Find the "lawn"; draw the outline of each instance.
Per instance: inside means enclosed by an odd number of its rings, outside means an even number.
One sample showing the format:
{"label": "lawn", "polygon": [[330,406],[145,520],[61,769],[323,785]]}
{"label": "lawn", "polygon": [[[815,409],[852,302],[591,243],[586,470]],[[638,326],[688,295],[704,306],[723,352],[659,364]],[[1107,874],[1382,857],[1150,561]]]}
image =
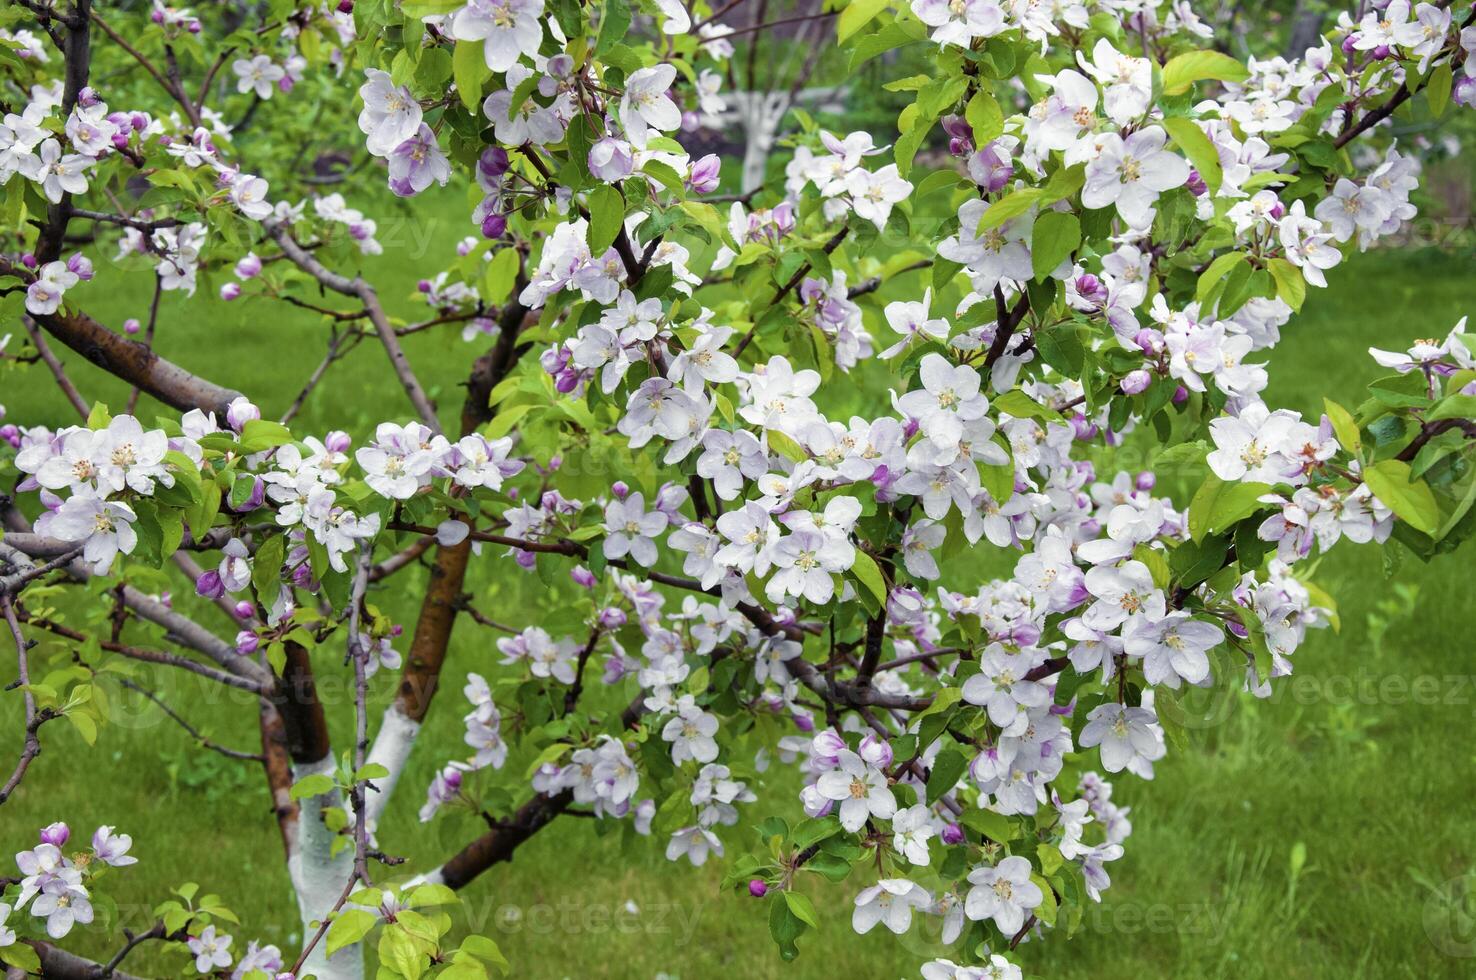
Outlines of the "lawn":
{"label": "lawn", "polygon": [[[1459,557],[1426,568],[1413,558],[1387,567],[1377,550],[1344,547],[1320,565],[1317,578],[1340,602],[1342,629],[1315,634],[1296,656],[1297,673],[1268,703],[1238,702],[1222,723],[1199,732],[1189,753],[1170,753],[1153,783],[1118,779],[1116,796],[1131,805],[1135,830],[1123,859],[1110,868],[1115,884],[1074,938],[1021,946],[1028,973],[1051,978],[1470,977],[1476,945],[1457,901],[1476,870],[1468,773],[1476,760],[1467,740],[1476,708],[1472,649],[1459,637],[1473,594]],[[464,925],[495,937],[522,978],[780,976],[799,978],[916,976],[916,964],[935,951],[922,936],[852,935],[848,900],[860,884],[815,889],[824,927],[801,940],[802,957],[783,965],[768,937],[764,903],[719,892],[721,861],[698,870],[666,863],[657,843],[599,834],[593,822],[565,818],[465,892]],[[110,880],[128,921],[141,923],[172,886],[190,879],[221,893],[247,925],[236,934],[297,948],[296,911],[258,767],[194,749],[185,733],[146,705],[127,705],[90,752],[67,726],[45,728],[46,750],[0,820],[0,847],[6,854],[32,845],[37,826],[64,819],[80,834],[103,822],[135,835],[139,864]],[[1362,255],[1338,270],[1287,329],[1274,358],[1269,403],[1315,412],[1324,391],[1352,404],[1377,368],[1363,353],[1369,345],[1403,348],[1416,337],[1441,337],[1469,307],[1469,261],[1434,252]],[[273,416],[290,401],[323,351],[323,327],[314,315],[261,301],[220,304],[204,284],[193,302],[171,295],[162,308],[159,350],[255,396]],[[460,752],[460,685],[466,670],[497,670],[490,634],[459,625],[443,693],[384,823],[379,844],[417,869],[436,863],[478,832],[475,817],[452,813],[424,826],[414,820],[428,780],[444,758]],[[307,432],[342,427],[361,434],[372,421],[408,412],[379,349],[366,343],[335,369],[335,384],[310,398],[299,422]],[[435,221],[382,223],[389,252],[364,268],[383,283],[391,314],[417,318],[414,282],[452,258],[420,246]],[[229,698],[162,676],[156,682],[176,706],[220,743],[247,749],[255,740],[255,711]],[[410,338],[409,352],[442,405],[455,405],[467,353],[455,327]],[[70,423],[69,410],[39,370],[0,376],[0,399],[16,422]],[[75,300],[109,323],[144,314],[152,285],[143,274],[109,280],[107,297],[80,288]],[[520,598],[543,587],[499,564],[500,577],[473,581],[479,605],[519,624]],[[415,569],[373,599],[408,624],[425,573]],[[73,367],[85,396],[121,406],[126,394],[89,367]],[[0,698],[0,730],[7,759],[17,748],[19,695]],[[348,742],[352,708],[338,697],[330,716],[340,746]],[[97,955],[118,945],[96,929],[77,946]],[[137,955],[131,968],[165,974],[179,967]],[[181,599],[211,624],[225,628],[220,615]],[[392,683],[385,677],[374,688],[378,705],[388,701]],[[338,669],[326,652],[320,671]]]}

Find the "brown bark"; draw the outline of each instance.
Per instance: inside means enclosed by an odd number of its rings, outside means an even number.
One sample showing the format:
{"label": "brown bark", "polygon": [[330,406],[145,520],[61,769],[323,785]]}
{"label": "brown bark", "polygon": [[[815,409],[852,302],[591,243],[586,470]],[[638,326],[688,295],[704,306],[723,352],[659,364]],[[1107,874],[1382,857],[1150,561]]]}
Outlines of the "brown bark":
{"label": "brown bark", "polygon": [[[198,408],[223,418],[227,405],[241,394],[196,375],[160,356],[147,347],[107,328],[84,313],[60,311],[56,314],[35,317],[36,321],[60,342],[99,368],[133,385],[167,405],[182,411]],[[14,273],[14,267],[0,259],[0,273]]]}
{"label": "brown bark", "polygon": [[282,720],[287,750],[292,762],[299,765],[317,763],[329,755],[331,750],[326,720],[322,705],[318,698],[308,651],[298,643],[288,642],[284,644],[286,657],[280,681],[271,699]]}
{"label": "brown bark", "polygon": [[272,704],[262,703],[259,724],[264,758],[263,767],[272,801],[272,807],[282,836],[285,851],[290,856],[296,846],[299,806],[290,796],[292,781],[291,765],[286,728],[281,713]]}

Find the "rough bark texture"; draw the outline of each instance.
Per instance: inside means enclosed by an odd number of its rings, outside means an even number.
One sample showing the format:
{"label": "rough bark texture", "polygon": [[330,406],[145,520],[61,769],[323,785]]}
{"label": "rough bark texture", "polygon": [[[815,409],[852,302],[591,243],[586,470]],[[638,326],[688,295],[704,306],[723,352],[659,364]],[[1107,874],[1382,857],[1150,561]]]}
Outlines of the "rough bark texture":
{"label": "rough bark texture", "polygon": [[318,699],[308,651],[299,644],[289,642],[284,644],[286,658],[281,679],[272,699],[282,718],[288,752],[294,765],[314,764],[332,755],[323,708]]}
{"label": "rough bark texture", "polygon": [[161,402],[182,411],[198,408],[223,418],[227,407],[240,393],[195,375],[153,352],[150,348],[113,331],[79,311],[35,317],[52,336],[99,368],[132,384]]}

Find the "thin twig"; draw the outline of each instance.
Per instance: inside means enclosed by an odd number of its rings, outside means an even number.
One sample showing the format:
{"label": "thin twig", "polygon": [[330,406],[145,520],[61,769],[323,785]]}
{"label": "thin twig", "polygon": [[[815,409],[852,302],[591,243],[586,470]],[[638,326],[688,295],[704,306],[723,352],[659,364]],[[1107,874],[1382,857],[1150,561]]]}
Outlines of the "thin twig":
{"label": "thin twig", "polygon": [[203,747],[209,749],[229,758],[246,761],[265,762],[264,754],[241,751],[223,746],[207,737],[174,710],[153,692],[125,677],[119,679],[120,685],[141,695],[154,703],[169,717],[181,726]]}

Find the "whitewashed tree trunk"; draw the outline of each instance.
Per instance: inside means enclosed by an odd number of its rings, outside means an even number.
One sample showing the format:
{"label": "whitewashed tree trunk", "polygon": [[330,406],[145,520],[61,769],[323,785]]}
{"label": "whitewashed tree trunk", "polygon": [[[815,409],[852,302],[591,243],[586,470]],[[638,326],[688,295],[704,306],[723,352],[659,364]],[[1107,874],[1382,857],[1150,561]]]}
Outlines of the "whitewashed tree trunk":
{"label": "whitewashed tree trunk", "polygon": [[[296,850],[288,859],[288,869],[297,897],[304,944],[316,933],[317,925],[333,908],[353,874],[354,849],[342,846],[334,855],[333,844],[338,835],[328,829],[323,822],[324,810],[341,804],[340,794],[335,791],[301,800]],[[331,958],[327,956],[326,940],[319,940],[304,963],[301,974],[315,976],[320,980],[362,980],[364,973],[363,952],[360,944],[353,944],[337,951]],[[318,762],[294,767],[294,782],[315,774],[332,775],[335,769],[334,759],[329,755]]]}
{"label": "whitewashed tree trunk", "polygon": [[747,194],[763,183],[769,158],[773,148],[777,129],[789,107],[789,99],[785,93],[743,93],[740,113],[745,133],[745,147],[742,176],[742,191]]}
{"label": "whitewashed tree trunk", "polygon": [[376,828],[408,759],[421,727],[420,723],[408,717],[400,708],[397,702],[392,702],[384,713],[381,725],[366,760],[367,764],[380,764],[388,770],[388,775],[372,780],[373,789],[366,791],[365,807],[368,825],[371,832]]}

